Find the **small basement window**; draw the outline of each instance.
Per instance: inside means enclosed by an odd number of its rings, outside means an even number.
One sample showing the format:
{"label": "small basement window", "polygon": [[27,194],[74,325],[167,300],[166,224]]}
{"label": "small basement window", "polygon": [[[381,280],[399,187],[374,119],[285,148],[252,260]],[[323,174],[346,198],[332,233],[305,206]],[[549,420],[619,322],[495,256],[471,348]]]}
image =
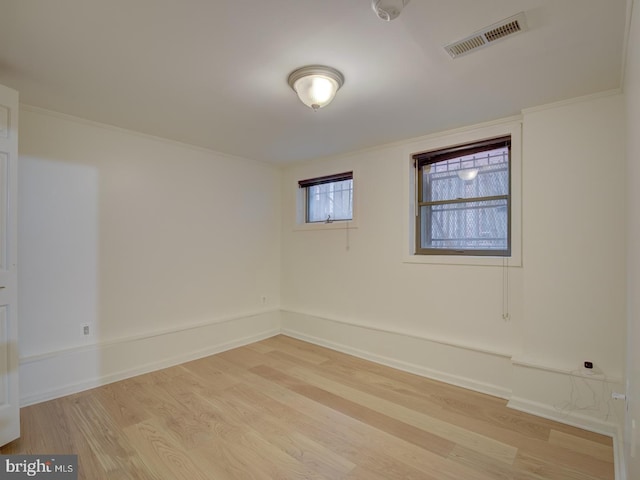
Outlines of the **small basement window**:
{"label": "small basement window", "polygon": [[511,137],[507,136],[413,155],[417,177],[416,254],[429,255],[506,256],[511,256],[511,206],[510,167]]}
{"label": "small basement window", "polygon": [[336,221],[347,221],[353,219],[353,172],[346,172],[338,174],[331,175],[298,181],[299,188],[304,189],[305,213],[305,223],[330,223]]}

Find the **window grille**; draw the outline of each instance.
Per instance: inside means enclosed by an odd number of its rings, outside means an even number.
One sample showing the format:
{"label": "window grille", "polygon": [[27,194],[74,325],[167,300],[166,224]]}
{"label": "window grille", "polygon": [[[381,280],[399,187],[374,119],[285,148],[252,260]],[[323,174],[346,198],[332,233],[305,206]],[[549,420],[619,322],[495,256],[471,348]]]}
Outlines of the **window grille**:
{"label": "window grille", "polygon": [[414,155],[417,176],[416,254],[447,255],[509,256],[511,251],[510,216],[510,136]]}

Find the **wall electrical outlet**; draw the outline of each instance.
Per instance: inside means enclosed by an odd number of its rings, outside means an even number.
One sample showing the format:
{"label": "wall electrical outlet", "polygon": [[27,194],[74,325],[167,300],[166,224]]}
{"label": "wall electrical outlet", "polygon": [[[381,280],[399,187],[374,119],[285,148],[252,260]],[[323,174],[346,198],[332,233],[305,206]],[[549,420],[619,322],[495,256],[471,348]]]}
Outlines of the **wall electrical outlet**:
{"label": "wall electrical outlet", "polygon": [[601,376],[604,374],[601,369],[599,369],[597,365],[593,362],[589,360],[582,361],[579,371],[579,373],[584,376],[596,376],[600,375]]}
{"label": "wall electrical outlet", "polygon": [[81,325],[83,336],[89,336],[90,334],[90,328],[89,324],[83,324]]}

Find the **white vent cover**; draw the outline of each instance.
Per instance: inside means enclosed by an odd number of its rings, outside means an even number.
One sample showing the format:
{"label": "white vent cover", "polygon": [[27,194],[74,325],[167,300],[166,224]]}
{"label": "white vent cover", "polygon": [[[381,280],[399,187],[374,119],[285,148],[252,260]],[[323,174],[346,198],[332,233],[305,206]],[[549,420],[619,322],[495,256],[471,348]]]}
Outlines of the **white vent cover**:
{"label": "white vent cover", "polygon": [[476,50],[486,47],[499,40],[504,38],[527,30],[526,22],[524,12],[518,14],[503,20],[487,27],[459,41],[443,46],[452,58],[456,58]]}

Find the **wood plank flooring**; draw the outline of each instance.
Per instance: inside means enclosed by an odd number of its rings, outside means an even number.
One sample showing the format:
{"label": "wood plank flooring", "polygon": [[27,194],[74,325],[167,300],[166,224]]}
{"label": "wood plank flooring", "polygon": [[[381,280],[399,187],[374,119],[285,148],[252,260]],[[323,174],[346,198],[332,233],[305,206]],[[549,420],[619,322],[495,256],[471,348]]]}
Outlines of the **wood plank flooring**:
{"label": "wood plank flooring", "polygon": [[279,336],[192,362],[22,409],[22,438],[0,449],[2,454],[79,454],[79,479],[225,480],[230,479],[352,479],[381,480],[404,479],[447,480],[590,480],[614,478],[612,439],[509,409],[504,400],[437,382],[286,337]]}

